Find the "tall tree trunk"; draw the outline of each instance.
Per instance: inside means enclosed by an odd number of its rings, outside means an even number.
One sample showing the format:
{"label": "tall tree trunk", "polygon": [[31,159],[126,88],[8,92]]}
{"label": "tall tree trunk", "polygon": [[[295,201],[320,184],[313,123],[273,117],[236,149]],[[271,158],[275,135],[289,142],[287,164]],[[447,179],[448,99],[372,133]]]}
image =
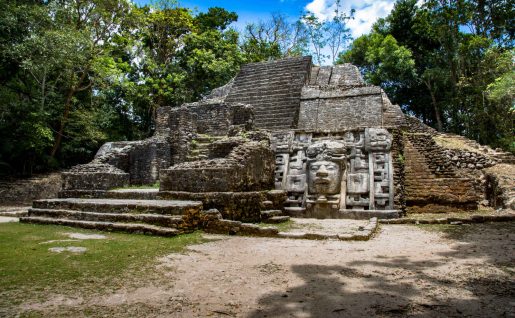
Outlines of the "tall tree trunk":
{"label": "tall tree trunk", "polygon": [[439,132],[443,131],[443,125],[441,117],[441,112],[437,102],[435,94],[431,86],[431,84],[429,80],[425,81],[424,82],[424,83],[428,89],[431,97],[433,109],[435,114],[435,118],[437,123],[437,129]]}
{"label": "tall tree trunk", "polygon": [[53,146],[51,153],[51,157],[54,158],[61,144],[65,126],[67,119],[68,119],[71,107],[72,99],[76,91],[74,86],[69,91],[66,98],[64,110],[62,118],[61,118],[59,130],[57,133],[56,139]]}
{"label": "tall tree trunk", "polygon": [[60,147],[62,141],[62,137],[64,133],[64,129],[70,113],[73,96],[78,92],[86,89],[91,86],[91,82],[87,85],[81,88],[81,86],[85,79],[87,74],[88,67],[87,65],[85,69],[82,73],[77,83],[69,89],[65,102],[63,115],[61,119],[59,130],[51,152],[51,157],[54,158],[57,152]]}

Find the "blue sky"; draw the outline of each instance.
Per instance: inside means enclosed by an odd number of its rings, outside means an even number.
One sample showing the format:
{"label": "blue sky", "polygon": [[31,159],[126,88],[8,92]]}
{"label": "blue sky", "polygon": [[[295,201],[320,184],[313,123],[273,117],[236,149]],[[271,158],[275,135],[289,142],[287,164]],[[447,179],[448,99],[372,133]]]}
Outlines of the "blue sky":
{"label": "blue sky", "polygon": [[[335,0],[232,0],[186,0],[179,1],[180,5],[192,9],[196,9],[201,12],[205,12],[210,7],[216,6],[225,8],[230,11],[235,11],[239,16],[238,22],[233,26],[241,30],[246,23],[260,20],[266,20],[272,12],[280,12],[288,16],[293,19],[299,17],[302,11],[308,11],[312,12],[321,19],[326,19],[331,17],[332,12],[334,12]],[[348,12],[352,9],[356,9],[355,19],[349,22],[348,25],[354,38],[369,32],[372,25],[378,18],[386,16],[393,8],[394,0],[342,0],[343,11]],[[147,4],[151,0],[132,0],[137,4],[142,5]]]}

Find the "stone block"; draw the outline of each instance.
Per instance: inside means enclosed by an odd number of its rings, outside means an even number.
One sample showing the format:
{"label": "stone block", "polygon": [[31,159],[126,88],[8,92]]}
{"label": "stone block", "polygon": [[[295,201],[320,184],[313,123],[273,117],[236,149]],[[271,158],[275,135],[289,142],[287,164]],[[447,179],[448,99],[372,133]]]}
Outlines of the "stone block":
{"label": "stone block", "polygon": [[369,178],[369,174],[367,173],[355,173],[353,174],[348,174],[347,189],[347,193],[358,194],[364,194],[369,193],[370,189],[369,188],[370,183]]}

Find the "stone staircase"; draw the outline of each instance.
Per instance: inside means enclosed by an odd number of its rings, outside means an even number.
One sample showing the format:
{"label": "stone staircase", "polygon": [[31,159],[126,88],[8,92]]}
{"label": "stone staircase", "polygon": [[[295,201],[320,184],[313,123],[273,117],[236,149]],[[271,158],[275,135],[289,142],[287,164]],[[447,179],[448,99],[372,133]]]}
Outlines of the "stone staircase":
{"label": "stone staircase", "polygon": [[273,209],[275,204],[271,201],[266,200],[261,202],[261,221],[264,223],[276,224],[279,223],[286,222],[290,220],[290,216],[286,215],[282,210]]}
{"label": "stone staircase", "polygon": [[476,208],[478,198],[474,190],[474,186],[472,180],[467,178],[460,178],[455,175],[449,170],[435,172],[432,165],[425,156],[410,140],[406,138],[404,151],[405,161],[405,185],[406,203],[408,212],[447,212],[453,209],[460,209],[467,210]]}
{"label": "stone staircase", "polygon": [[494,157],[494,158],[502,163],[511,164],[515,164],[515,157],[512,153],[500,151],[498,151],[491,155]]}
{"label": "stone staircase", "polygon": [[248,104],[254,107],[255,117],[254,124],[256,128],[275,130],[288,129],[293,128],[297,121],[300,102],[300,95],[303,86],[308,80],[311,63],[310,57],[300,57],[262,63],[255,63],[244,65],[235,80],[232,89],[226,99],[227,102],[234,102]]}
{"label": "stone staircase", "polygon": [[109,199],[85,199],[69,198],[67,199],[51,199],[34,201],[33,206],[28,212],[28,216],[20,218],[22,223],[63,225],[68,226],[108,231],[118,231],[166,236],[174,236],[181,233],[190,232],[196,228],[195,220],[198,220],[202,207],[202,202],[194,201],[162,200]]}
{"label": "stone staircase", "polygon": [[225,137],[203,135],[199,135],[194,139],[190,145],[190,149],[185,161],[196,161],[210,158],[209,157],[210,149],[211,144],[216,141]]}

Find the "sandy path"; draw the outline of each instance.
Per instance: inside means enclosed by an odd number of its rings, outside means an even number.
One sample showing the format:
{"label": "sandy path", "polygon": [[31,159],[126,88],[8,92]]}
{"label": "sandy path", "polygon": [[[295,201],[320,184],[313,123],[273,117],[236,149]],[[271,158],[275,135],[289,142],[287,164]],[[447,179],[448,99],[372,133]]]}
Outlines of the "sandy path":
{"label": "sandy path", "polygon": [[240,237],[212,236],[216,241],[190,247],[186,254],[172,254],[162,259],[158,269],[163,275],[162,282],[150,282],[139,289],[119,290],[113,294],[100,296],[87,302],[105,308],[114,308],[142,304],[156,310],[146,311],[145,316],[180,317],[362,317],[370,316],[381,317],[403,316],[428,317],[515,317],[515,301],[513,271],[515,233],[487,228],[457,241],[446,239],[440,234],[425,231],[413,226],[383,226],[380,234],[368,242],[315,241]]}

